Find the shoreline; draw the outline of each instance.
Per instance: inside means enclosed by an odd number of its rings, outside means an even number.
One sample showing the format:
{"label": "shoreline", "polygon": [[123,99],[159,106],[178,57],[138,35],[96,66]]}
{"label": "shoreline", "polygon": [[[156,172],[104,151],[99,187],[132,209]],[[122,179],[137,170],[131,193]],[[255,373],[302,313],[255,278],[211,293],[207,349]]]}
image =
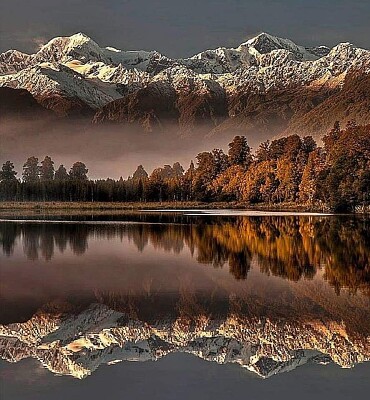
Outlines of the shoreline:
{"label": "shoreline", "polygon": [[169,209],[183,210],[192,209],[239,209],[269,211],[275,210],[280,211],[327,211],[326,209],[305,205],[292,203],[270,204],[260,203],[262,204],[251,204],[239,202],[201,202],[197,201],[181,202],[51,202],[42,202],[36,201],[34,202],[26,201],[24,202],[0,202],[0,211],[9,210],[71,210],[75,209],[88,210],[145,210],[156,209],[154,210]]}
{"label": "shoreline", "polygon": [[[37,212],[60,211],[129,211],[152,210],[188,210],[192,209],[197,210],[225,210],[227,209],[234,210],[269,211],[292,212],[311,212],[326,213],[331,212],[326,207],[322,207],[293,203],[267,204],[263,203],[259,204],[252,204],[237,202],[212,202],[210,203],[193,201],[195,202],[97,202],[0,202],[0,213],[4,212],[29,211]],[[361,213],[357,212],[353,214],[368,214],[368,212]]]}

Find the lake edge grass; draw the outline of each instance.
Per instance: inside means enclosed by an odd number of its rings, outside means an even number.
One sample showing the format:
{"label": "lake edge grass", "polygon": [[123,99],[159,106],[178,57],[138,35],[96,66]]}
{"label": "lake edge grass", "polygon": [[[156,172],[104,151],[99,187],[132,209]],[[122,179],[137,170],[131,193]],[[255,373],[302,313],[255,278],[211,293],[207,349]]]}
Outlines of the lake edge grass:
{"label": "lake edge grass", "polygon": [[328,212],[327,208],[296,203],[288,203],[270,204],[264,203],[256,204],[252,204],[240,202],[199,202],[195,201],[185,202],[38,202],[10,202],[0,202],[0,212],[9,211],[23,211],[30,210],[37,211],[58,210],[62,211],[75,210],[89,210],[93,211],[108,210],[116,211],[149,210],[167,210],[214,209],[257,210],[263,211],[316,212]]}

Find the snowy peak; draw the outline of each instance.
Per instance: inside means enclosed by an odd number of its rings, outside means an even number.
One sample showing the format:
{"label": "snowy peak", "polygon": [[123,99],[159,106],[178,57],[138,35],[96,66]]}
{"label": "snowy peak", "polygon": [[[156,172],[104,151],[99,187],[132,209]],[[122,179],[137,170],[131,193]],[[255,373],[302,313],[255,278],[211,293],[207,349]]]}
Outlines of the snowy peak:
{"label": "snowy peak", "polygon": [[134,68],[144,71],[152,72],[156,73],[157,64],[161,65],[161,69],[166,68],[171,60],[154,51],[124,51],[109,47],[102,48],[96,42],[86,35],[82,33],[78,33],[71,36],[53,38],[47,43],[35,54],[22,56],[22,63],[16,61],[20,56],[12,50],[11,53],[7,52],[0,55],[0,74],[19,72],[23,67],[45,62],[54,63],[66,63],[75,60],[85,63],[90,62],[102,62],[108,65],[118,66],[120,64],[129,69]]}
{"label": "snowy peak", "polygon": [[[155,361],[171,353],[188,353],[212,362],[220,364],[235,363],[263,377],[290,371],[308,362],[321,363],[334,362],[343,367],[351,367],[360,362],[368,361],[370,356],[365,336],[356,334],[356,340],[344,326],[338,326],[334,321],[303,323],[295,320],[289,321],[281,320],[271,321],[265,318],[248,318],[242,315],[232,314],[214,320],[208,315],[168,317],[151,322],[132,317],[124,312],[115,311],[102,304],[93,304],[78,314],[54,314],[38,312],[27,322],[0,326],[0,357],[10,362],[16,362],[25,358],[37,358],[48,370],[61,375],[70,375],[80,379],[89,375],[103,364],[113,364],[120,361]],[[336,346],[332,345],[334,336]]]}
{"label": "snowy peak", "polygon": [[286,58],[298,61],[313,61],[328,54],[329,50],[326,46],[307,48],[297,45],[293,41],[273,36],[267,33],[262,33],[241,44],[236,48],[228,48],[222,47],[211,50],[207,50],[187,59],[181,59],[177,62],[187,65],[190,68],[199,73],[210,73],[219,74],[233,72],[241,68],[249,68],[260,64],[260,60],[264,55],[278,52],[284,54]]}
{"label": "snowy peak", "polygon": [[265,54],[274,50],[283,49],[291,51],[298,60],[314,59],[324,52],[323,47],[311,52],[287,39],[283,39],[264,33],[242,44],[237,48],[229,48],[221,47],[214,50],[207,50],[187,59],[172,60],[155,51],[132,50],[126,51],[110,47],[100,47],[95,41],[85,34],[80,32],[70,36],[62,36],[54,38],[44,45],[37,53],[30,55],[14,51],[6,52],[0,55],[0,73],[13,73],[18,71],[26,65],[33,65],[40,62],[63,63],[75,60],[82,62],[103,62],[108,65],[117,65],[121,64],[127,68],[134,68],[154,74],[176,63],[185,65],[199,73],[225,73],[234,71],[241,67],[247,67],[256,64],[256,55]]}
{"label": "snowy peak", "polygon": [[84,34],[80,32],[70,36],[61,37],[57,37],[52,39],[41,47],[40,51],[44,51],[51,48],[59,48],[66,52],[69,50],[76,48],[81,47],[87,43],[92,43],[99,47],[91,38]]}
{"label": "snowy peak", "polygon": [[58,37],[51,40],[40,49],[34,56],[34,61],[41,62],[41,61],[58,62],[64,62],[76,59],[83,61],[87,61],[91,60],[96,61],[101,61],[102,57],[101,50],[97,43],[83,33],[78,33],[69,37]]}
{"label": "snowy peak", "polygon": [[331,58],[338,58],[338,57],[344,60],[351,59],[355,58],[364,54],[369,53],[369,52],[370,51],[359,48],[348,42],[343,42],[345,43],[340,43],[336,46],[335,46],[329,51],[328,56]]}
{"label": "snowy peak", "polygon": [[82,33],[78,33],[69,37],[60,37],[52,40],[41,49],[35,56],[36,59],[47,59],[52,62],[56,62],[63,63],[75,60],[85,63],[90,62],[102,62],[107,65],[117,66],[121,65],[129,69],[135,68],[143,71],[150,70],[150,65],[153,60],[160,60],[164,57],[159,53],[155,51],[145,51],[141,50],[125,51],[114,48],[109,46],[104,48],[100,47],[96,42],[86,35]]}
{"label": "snowy peak", "polygon": [[69,43],[71,47],[77,47],[81,46],[86,43],[91,42],[97,45],[90,37],[85,34],[81,32],[79,32],[69,37]]}
{"label": "snowy peak", "polygon": [[0,55],[0,74],[14,73],[24,68],[28,65],[29,60],[31,56],[25,53],[23,53],[17,50],[8,50]]}
{"label": "snowy peak", "polygon": [[257,50],[262,54],[268,53],[273,50],[289,47],[296,47],[295,43],[287,39],[283,39],[269,34],[264,32],[263,32],[248,40],[240,45],[241,46],[253,47]]}
{"label": "snowy peak", "polygon": [[[55,63],[66,63],[76,60],[82,63],[101,62],[109,66],[122,66],[128,69],[135,69],[147,72],[152,76],[173,65],[183,65],[200,74],[220,74],[231,73],[239,69],[244,69],[260,65],[260,58],[267,54],[282,51],[289,54],[286,58],[302,62],[316,60],[326,56],[331,50],[325,46],[307,47],[300,46],[288,39],[280,38],[264,32],[246,41],[235,48],[220,47],[215,49],[206,50],[188,58],[171,59],[155,51],[133,50],[122,50],[112,47],[100,47],[95,41],[85,34],[80,32],[70,36],[63,36],[54,38],[44,45],[37,53],[29,55],[11,50],[0,55],[0,73],[4,74],[17,72],[26,66],[44,62]],[[349,44],[343,44],[344,48]]]}
{"label": "snowy peak", "polygon": [[[294,55],[295,59],[299,61],[304,61],[317,59],[320,56],[314,52],[311,52],[309,49],[299,45],[288,39],[277,37],[264,32],[255,37],[243,43],[239,47],[240,50],[246,47],[250,49],[254,49],[256,51],[260,54],[266,54],[270,53],[275,50],[286,50],[290,52]],[[321,53],[326,56],[324,49],[328,49],[322,45]]]}
{"label": "snowy peak", "polygon": [[[159,126],[165,126],[165,118],[178,122],[181,127],[192,127],[200,122],[205,126],[219,126],[226,118],[225,129],[229,129],[228,124],[238,126],[245,125],[252,130],[255,123],[263,129],[267,126],[266,119],[272,118],[273,124],[280,120],[281,129],[285,128],[292,115],[309,112],[330,96],[341,90],[347,73],[352,70],[359,76],[370,73],[370,52],[348,43],[341,43],[330,50],[327,46],[307,47],[299,45],[288,39],[280,38],[264,32],[233,48],[221,47],[201,52],[189,58],[171,59],[156,51],[132,50],[122,50],[112,47],[102,47],[84,33],[77,33],[71,36],[56,37],[44,45],[37,53],[29,55],[15,50],[10,50],[0,55],[0,85],[20,89],[26,89],[43,105],[61,115],[68,115],[79,104],[97,112],[93,122],[108,121],[138,123],[147,127],[148,115]],[[276,95],[284,90],[292,91],[289,98],[276,105],[276,114],[270,112],[259,120],[261,106],[267,100],[266,95],[275,101]],[[370,114],[360,110],[355,112],[345,104],[364,102],[360,98],[352,98],[342,104],[345,109],[336,118],[340,120],[359,114],[361,123],[367,122]],[[300,110],[301,94],[297,102],[296,95],[304,89],[314,98],[307,103],[304,110]],[[58,102],[54,101],[56,95]]]}

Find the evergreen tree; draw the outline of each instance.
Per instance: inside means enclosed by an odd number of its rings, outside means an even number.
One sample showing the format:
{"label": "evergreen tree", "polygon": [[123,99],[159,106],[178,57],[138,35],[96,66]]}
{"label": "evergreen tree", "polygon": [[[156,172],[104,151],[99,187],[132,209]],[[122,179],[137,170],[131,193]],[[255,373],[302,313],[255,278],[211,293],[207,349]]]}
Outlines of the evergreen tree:
{"label": "evergreen tree", "polygon": [[73,180],[78,181],[87,181],[88,177],[87,176],[88,170],[83,162],[78,162],[80,161],[76,162],[75,162],[71,168],[69,173],[69,177]]}
{"label": "evergreen tree", "polygon": [[2,169],[0,172],[0,182],[11,182],[16,181],[16,177],[17,173],[14,169],[14,165],[12,162],[8,161],[7,161],[3,164]]}
{"label": "evergreen tree", "polygon": [[40,168],[38,162],[38,158],[31,156],[33,157],[29,157],[23,167],[23,172],[22,176],[23,182],[28,183],[35,183],[39,181],[40,173]]}
{"label": "evergreen tree", "polygon": [[3,165],[0,174],[0,200],[4,201],[9,200],[16,200],[17,195],[19,195],[20,183],[16,178],[17,173],[14,169],[13,163],[7,160]]}
{"label": "evergreen tree", "polygon": [[54,179],[54,161],[48,156],[47,155],[41,163],[40,172],[40,180],[44,182],[46,181],[50,181]]}
{"label": "evergreen tree", "polygon": [[66,169],[62,163],[55,172],[54,179],[57,181],[65,181],[69,179],[69,176]]}
{"label": "evergreen tree", "polygon": [[133,175],[133,179],[144,179],[148,178],[148,174],[145,170],[142,165],[139,165]]}

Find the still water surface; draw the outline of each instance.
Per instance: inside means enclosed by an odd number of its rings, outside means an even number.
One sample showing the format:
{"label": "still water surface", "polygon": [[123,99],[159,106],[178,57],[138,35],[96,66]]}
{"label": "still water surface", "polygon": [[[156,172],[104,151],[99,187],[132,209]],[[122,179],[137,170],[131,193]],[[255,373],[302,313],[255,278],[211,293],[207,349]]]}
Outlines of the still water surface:
{"label": "still water surface", "polygon": [[[200,211],[179,212],[137,212],[121,214],[2,215],[0,223],[0,324],[0,380],[5,398],[61,398],[75,394],[88,398],[100,398],[95,387],[100,382],[119,392],[120,382],[126,379],[131,398],[147,398],[146,389],[156,384],[157,398],[181,397],[221,398],[250,388],[252,398],[264,398],[263,393],[279,390],[283,398],[289,398],[285,384],[311,381],[316,389],[312,394],[324,398],[347,398],[348,393],[361,395],[370,390],[369,381],[363,378],[369,373],[370,341],[370,219],[362,217]],[[345,382],[354,382],[350,390],[338,390]],[[178,392],[180,377],[187,384]],[[199,377],[205,373],[203,387]]]}

